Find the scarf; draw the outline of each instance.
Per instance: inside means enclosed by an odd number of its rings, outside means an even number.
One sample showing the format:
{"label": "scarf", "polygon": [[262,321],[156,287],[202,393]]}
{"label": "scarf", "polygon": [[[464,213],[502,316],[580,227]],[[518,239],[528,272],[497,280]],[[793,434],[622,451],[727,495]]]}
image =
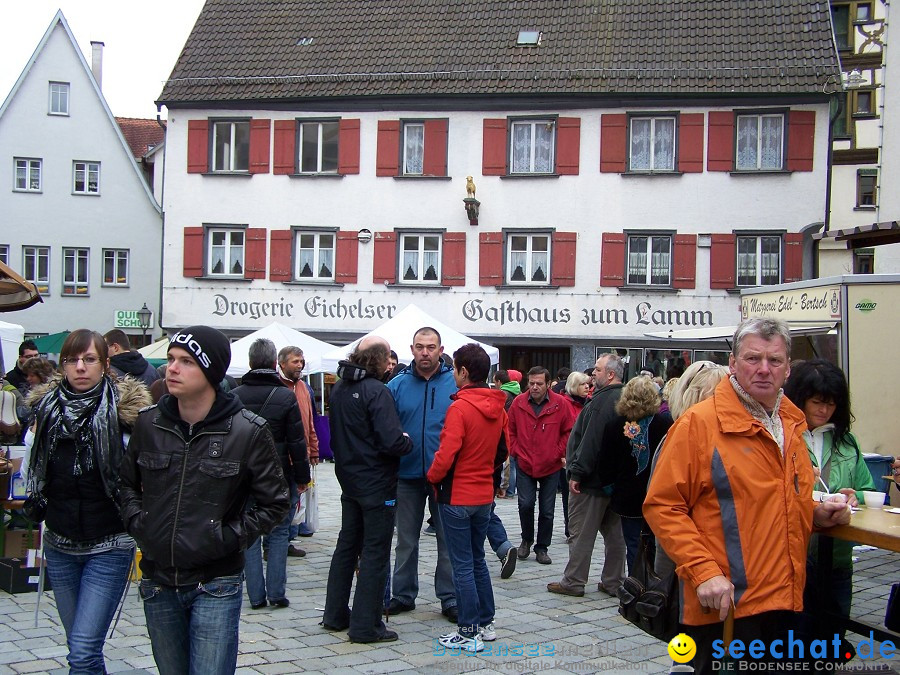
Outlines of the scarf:
{"label": "scarf", "polygon": [[64,380],[41,400],[36,409],[37,426],[35,432],[35,442],[37,446],[37,466],[41,467],[41,483],[46,473],[47,462],[55,458],[59,440],[72,440],[75,447],[75,460],[71,470],[73,476],[80,476],[92,470],[98,457],[108,463],[111,459],[116,462],[116,474],[123,449],[117,414],[118,393],[110,377],[104,376],[96,386],[87,392],[74,392]]}
{"label": "scarf", "polygon": [[783,390],[780,390],[771,414],[766,411],[761,404],[742,388],[734,375],[730,375],[730,382],[743,406],[755,419],[759,421],[777,444],[783,456],[784,453],[784,428],[779,413],[780,404],[783,396]]}
{"label": "scarf", "polygon": [[624,434],[629,440],[631,447],[631,453],[637,464],[637,469],[635,475],[638,475],[646,469],[648,465],[650,456],[649,449],[649,426],[655,415],[647,415],[636,422],[628,421],[624,427]]}

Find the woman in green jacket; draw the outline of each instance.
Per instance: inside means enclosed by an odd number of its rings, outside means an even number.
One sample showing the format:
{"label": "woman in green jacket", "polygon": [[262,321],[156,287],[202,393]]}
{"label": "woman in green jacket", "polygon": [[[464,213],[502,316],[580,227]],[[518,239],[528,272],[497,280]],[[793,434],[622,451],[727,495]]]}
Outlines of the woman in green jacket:
{"label": "woman in green jacket", "polygon": [[[804,434],[812,464],[820,474],[815,489],[835,493],[843,493],[851,506],[857,506],[862,497],[861,491],[875,490],[874,482],[860,451],[857,440],[849,430],[854,417],[851,411],[848,384],[842,371],[835,365],[821,358],[803,362],[792,369],[783,393],[805,413],[808,429]],[[811,538],[807,563],[807,579],[804,594],[804,613],[802,623],[808,631],[807,639],[831,639],[836,632],[843,638],[845,632],[838,623],[824,618],[827,612],[849,618],[852,595],[852,542],[834,539],[831,583],[824,594],[819,592],[818,535]]]}

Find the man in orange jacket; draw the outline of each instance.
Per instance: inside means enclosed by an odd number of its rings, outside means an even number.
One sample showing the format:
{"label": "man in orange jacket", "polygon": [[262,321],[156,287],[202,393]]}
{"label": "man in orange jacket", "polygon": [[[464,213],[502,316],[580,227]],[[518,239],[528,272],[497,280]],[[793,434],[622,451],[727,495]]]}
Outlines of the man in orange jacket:
{"label": "man in orange jacket", "polygon": [[735,332],[729,363],[732,376],[718,385],[712,397],[688,409],[669,431],[644,502],[644,515],[664,550],[672,558],[683,584],[681,618],[686,633],[696,641],[697,655],[692,662],[695,672],[712,672],[712,642],[722,638],[722,623],[733,605],[735,613],[734,639],[760,639],[766,644],[766,659],[771,641],[784,638],[802,607],[808,542],[813,526],[820,528],[849,523],[850,511],[843,502],[815,503],[812,498],[814,475],[802,435],[806,427],[804,414],[782,395],[782,386],[789,373],[790,333],[785,323],[772,319],[756,318],[743,321]]}

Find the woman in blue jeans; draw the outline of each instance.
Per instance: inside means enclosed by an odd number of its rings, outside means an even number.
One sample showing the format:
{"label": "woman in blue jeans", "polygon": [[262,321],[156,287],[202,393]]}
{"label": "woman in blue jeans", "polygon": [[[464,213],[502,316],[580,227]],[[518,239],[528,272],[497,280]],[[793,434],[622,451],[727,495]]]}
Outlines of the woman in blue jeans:
{"label": "woman in blue jeans", "polygon": [[490,366],[490,358],[478,344],[470,343],[453,353],[454,374],[459,391],[450,397],[455,400],[448,409],[439,447],[427,476],[428,482],[434,485],[440,509],[441,521],[453,572],[458,612],[457,631],[441,636],[437,642],[445,648],[477,652],[484,650],[483,641],[495,641],[494,616],[495,607],[490,577],[485,561],[484,544],[490,520],[494,494],[493,473],[507,457],[506,432],[508,421],[505,409],[506,395],[501,391],[490,389],[485,382]]}
{"label": "woman in blue jeans", "polygon": [[117,492],[119,468],[124,451],[124,435],[137,418],[138,411],[152,402],[145,385],[129,377],[119,381],[109,374],[108,347],[102,335],[84,328],[68,334],[60,353],[63,376],[33,390],[29,398],[35,414],[28,478],[32,496],[28,511],[33,519],[45,521],[44,544],[47,571],[67,639],[70,673],[106,673],[103,649],[106,633],[125,590],[135,548],[134,540],[126,534],[114,497]]}

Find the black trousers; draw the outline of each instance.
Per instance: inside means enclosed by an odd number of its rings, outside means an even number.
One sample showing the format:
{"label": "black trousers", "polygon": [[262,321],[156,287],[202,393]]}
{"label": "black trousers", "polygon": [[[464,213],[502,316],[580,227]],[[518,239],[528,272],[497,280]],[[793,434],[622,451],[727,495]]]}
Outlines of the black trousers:
{"label": "black trousers", "polygon": [[[744,641],[744,650],[742,658],[713,658],[713,641],[723,639],[724,622],[700,626],[681,625],[681,631],[692,637],[696,644],[697,654],[690,663],[696,674],[710,674],[720,672],[738,671],[737,662],[759,663],[785,663],[789,661],[796,663],[803,662],[802,658],[788,658],[788,631],[794,630],[793,639],[795,643],[803,639],[797,632],[799,613],[787,611],[772,611],[734,620],[734,639]],[[748,655],[748,646],[754,640],[761,640],[765,646],[765,652],[759,660]],[[776,638],[782,640],[781,650],[782,658],[773,657],[769,647]]]}
{"label": "black trousers", "polygon": [[[376,641],[386,630],[382,620],[385,584],[387,580],[396,506],[380,503],[372,504],[370,498],[364,502],[342,494],[342,524],[329,572],[324,617],[324,623],[329,627],[341,629],[349,626],[349,638],[358,641]],[[352,610],[348,606],[353,578],[358,563],[359,570]]]}

